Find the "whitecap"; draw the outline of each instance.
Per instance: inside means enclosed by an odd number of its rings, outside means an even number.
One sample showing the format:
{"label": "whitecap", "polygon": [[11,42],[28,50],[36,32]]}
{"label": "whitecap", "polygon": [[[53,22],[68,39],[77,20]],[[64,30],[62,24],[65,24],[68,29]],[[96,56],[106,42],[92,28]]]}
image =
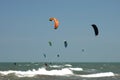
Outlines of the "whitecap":
{"label": "whitecap", "polygon": [[60,68],[64,66],[60,65],[51,65],[48,67],[55,68]]}
{"label": "whitecap", "polygon": [[72,65],[70,64],[66,64],[63,66],[72,67]]}
{"label": "whitecap", "polygon": [[13,74],[12,73],[19,77],[33,77],[37,75],[44,75],[57,76],[68,76],[73,75],[73,72],[67,68],[64,68],[60,70],[55,70],[57,69],[51,70],[47,70],[44,68],[39,68],[38,70],[32,69],[34,70],[22,71],[16,71],[12,70],[6,71],[0,71],[0,75],[1,74],[4,76],[9,74]]}
{"label": "whitecap", "polygon": [[112,72],[105,72],[101,73],[97,73],[93,74],[82,75],[78,75],[81,77],[91,78],[102,77],[109,77],[114,76],[116,75]]}
{"label": "whitecap", "polygon": [[81,68],[69,68],[70,70],[77,71],[83,71],[83,69]]}

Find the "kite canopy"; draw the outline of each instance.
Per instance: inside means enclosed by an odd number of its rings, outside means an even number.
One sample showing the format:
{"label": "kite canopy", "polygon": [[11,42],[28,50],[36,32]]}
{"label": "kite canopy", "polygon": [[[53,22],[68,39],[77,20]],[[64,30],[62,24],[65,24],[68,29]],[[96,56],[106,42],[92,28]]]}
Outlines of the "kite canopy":
{"label": "kite canopy", "polygon": [[51,41],[48,42],[50,47],[51,45],[52,47],[52,42]]}
{"label": "kite canopy", "polygon": [[67,41],[64,41],[64,47],[66,48],[68,45]]}
{"label": "kite canopy", "polygon": [[43,54],[44,58],[46,58],[46,54]]}
{"label": "kite canopy", "polygon": [[50,21],[54,21],[54,29],[57,29],[59,25],[59,22],[56,18],[52,17],[48,20]]}
{"label": "kite canopy", "polygon": [[95,36],[98,36],[99,32],[97,26],[94,24],[90,25],[93,27],[95,34]]}
{"label": "kite canopy", "polygon": [[57,53],[57,57],[60,57],[59,53],[58,55]]}

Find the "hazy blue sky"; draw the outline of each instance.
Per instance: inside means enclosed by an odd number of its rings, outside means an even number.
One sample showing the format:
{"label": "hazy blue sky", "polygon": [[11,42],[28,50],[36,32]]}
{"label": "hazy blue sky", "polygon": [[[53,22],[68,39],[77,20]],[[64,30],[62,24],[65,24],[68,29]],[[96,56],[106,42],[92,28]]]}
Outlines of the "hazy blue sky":
{"label": "hazy blue sky", "polygon": [[[70,61],[85,62],[94,61],[99,62],[103,61],[108,62],[120,62],[120,0],[0,0],[0,62],[4,62],[5,61],[9,62],[14,61],[28,61],[32,62],[41,61],[58,61],[63,62]],[[59,28],[55,31],[53,27],[53,22],[50,22],[49,19],[51,17],[56,17],[60,22]],[[100,32],[99,36],[95,37],[93,27],[92,29],[91,24],[96,24],[98,27]],[[64,48],[64,43],[63,45],[64,40],[67,40],[69,44],[67,48]],[[53,45],[51,48],[47,42],[52,41]],[[44,54],[48,55],[47,56],[46,60],[43,55],[43,54]],[[61,54],[59,58],[56,57],[57,54]],[[82,52],[82,49],[84,49],[84,52]]]}

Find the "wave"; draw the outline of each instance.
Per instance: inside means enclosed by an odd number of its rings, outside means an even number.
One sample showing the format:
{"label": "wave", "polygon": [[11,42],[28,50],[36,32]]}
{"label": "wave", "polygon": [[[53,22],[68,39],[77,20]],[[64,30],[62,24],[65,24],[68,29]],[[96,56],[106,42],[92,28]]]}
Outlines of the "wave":
{"label": "wave", "polygon": [[54,68],[62,68],[64,66],[60,65],[49,65],[49,67]]}
{"label": "wave", "polygon": [[69,68],[70,70],[75,71],[83,71],[83,69],[81,68]]}
{"label": "wave", "polygon": [[65,64],[64,66],[68,67],[72,67],[72,65],[70,64]]}
{"label": "wave", "polygon": [[10,75],[8,74],[13,74],[18,77],[33,77],[38,75],[42,75],[55,76],[76,76],[88,78],[92,78],[105,77],[111,77],[116,75],[112,72],[107,72],[97,73],[91,74],[93,73],[89,74],[82,75],[78,74],[74,74],[73,71],[83,71],[83,69],[81,68],[65,68],[58,70],[57,69],[51,70],[46,70],[46,68],[39,68],[38,70],[32,69],[34,70],[20,71],[9,70],[7,71],[0,71],[0,75],[5,76]]}
{"label": "wave", "polygon": [[[0,71],[0,75],[5,76],[11,74],[13,74],[18,77],[33,77],[38,75],[42,75],[55,76],[76,76],[90,78],[105,77],[117,76],[112,72],[100,72],[102,73],[99,72],[95,69],[86,69],[88,70],[84,69],[83,71],[83,68],[78,67],[74,67],[70,64],[65,64],[63,65],[49,65],[48,70],[45,66],[41,66],[43,67],[36,69],[38,70],[35,69],[23,71],[12,70],[4,71]],[[30,66],[30,64],[28,64],[25,66]],[[39,65],[37,64],[36,64],[34,65]],[[21,65],[20,65],[18,66],[23,66]]]}
{"label": "wave", "polygon": [[82,77],[91,78],[104,77],[111,77],[116,75],[112,72],[104,72],[102,73],[97,73],[93,74],[81,75],[78,76]]}
{"label": "wave", "polygon": [[39,68],[38,70],[32,69],[34,70],[22,71],[15,71],[11,70],[7,71],[0,71],[0,74],[3,76],[10,74],[14,74],[19,77],[33,77],[37,75],[48,75],[53,76],[51,75],[58,76],[66,76],[73,75],[73,73],[70,69],[66,68],[64,68],[60,70],[49,70],[49,71],[44,68]]}

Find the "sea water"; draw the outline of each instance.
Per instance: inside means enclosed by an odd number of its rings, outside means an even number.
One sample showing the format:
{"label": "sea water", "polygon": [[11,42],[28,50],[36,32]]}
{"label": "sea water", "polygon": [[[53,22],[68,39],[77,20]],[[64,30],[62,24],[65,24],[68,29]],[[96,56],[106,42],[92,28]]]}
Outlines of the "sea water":
{"label": "sea water", "polygon": [[0,80],[120,80],[120,63],[82,63],[74,62],[64,63],[66,62],[62,63],[24,63],[26,62],[22,63],[18,62],[20,63],[0,63]]}

